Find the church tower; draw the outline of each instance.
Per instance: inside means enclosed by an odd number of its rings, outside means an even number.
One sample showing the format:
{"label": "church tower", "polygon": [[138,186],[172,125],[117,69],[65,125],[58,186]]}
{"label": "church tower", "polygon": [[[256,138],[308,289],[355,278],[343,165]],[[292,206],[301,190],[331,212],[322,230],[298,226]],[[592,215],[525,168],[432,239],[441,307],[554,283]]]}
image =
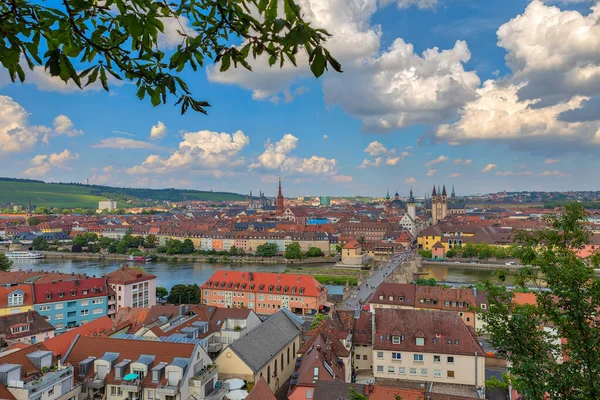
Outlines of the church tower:
{"label": "church tower", "polygon": [[388,213],[389,213],[390,203],[390,197],[389,190],[388,188],[386,195],[385,208],[385,212]]}
{"label": "church tower", "polygon": [[452,185],[451,198],[451,203],[454,204],[456,203],[456,199],[454,185]]}
{"label": "church tower", "polygon": [[444,219],[447,215],[447,194],[446,189],[444,184],[443,187],[441,198],[441,219]]}
{"label": "church tower", "polygon": [[438,223],[439,218],[438,209],[438,197],[436,189],[434,184],[431,196],[431,206],[432,222],[434,225]]}
{"label": "church tower", "polygon": [[281,178],[279,178],[278,195],[277,194],[276,207],[276,215],[283,215],[284,209],[284,198],[282,192],[281,182]]}
{"label": "church tower", "polygon": [[410,194],[407,204],[407,212],[410,218],[414,221],[416,220],[416,208],[415,201],[413,195],[412,189],[411,187]]}

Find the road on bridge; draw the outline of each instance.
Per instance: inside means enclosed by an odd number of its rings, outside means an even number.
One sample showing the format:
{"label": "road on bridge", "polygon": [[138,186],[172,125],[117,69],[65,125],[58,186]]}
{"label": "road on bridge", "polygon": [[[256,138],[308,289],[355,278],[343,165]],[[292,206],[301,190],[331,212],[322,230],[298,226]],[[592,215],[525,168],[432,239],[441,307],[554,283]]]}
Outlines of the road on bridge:
{"label": "road on bridge", "polygon": [[410,248],[403,252],[395,253],[391,260],[387,263],[383,265],[373,272],[370,277],[357,288],[351,290],[349,295],[344,299],[339,308],[346,310],[354,310],[359,307],[367,301],[378,286],[399,267],[408,263],[414,256],[414,249]]}

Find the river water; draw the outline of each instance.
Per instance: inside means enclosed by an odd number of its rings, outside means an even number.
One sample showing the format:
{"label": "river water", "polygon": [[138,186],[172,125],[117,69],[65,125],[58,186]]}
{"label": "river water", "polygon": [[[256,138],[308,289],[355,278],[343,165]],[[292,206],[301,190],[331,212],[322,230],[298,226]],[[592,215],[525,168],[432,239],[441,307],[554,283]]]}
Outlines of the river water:
{"label": "river water", "polygon": [[[495,275],[493,270],[485,269],[480,269],[460,267],[449,267],[441,265],[424,265],[420,271],[426,273],[426,275],[422,275],[423,278],[433,278],[440,282],[452,284],[467,285],[485,281],[487,279],[494,283],[500,283]],[[516,278],[516,271],[508,270],[506,276],[505,285],[514,285]]]}
{"label": "river water", "polygon": [[[192,262],[153,262],[149,263],[136,263],[136,265],[143,267],[146,271],[157,276],[157,285],[170,289],[174,285],[180,283],[202,285],[216,271],[220,269],[259,272],[281,272],[294,267],[284,264],[271,264],[267,265],[253,264],[214,263]],[[84,273],[90,276],[94,275],[99,276],[109,273],[121,266],[123,262],[112,260],[76,260],[54,259],[49,258],[37,260],[15,260],[12,270],[25,269],[51,271],[65,273]],[[329,294],[342,294],[344,286],[334,285],[325,285],[329,290]],[[324,267],[331,266],[331,264],[315,265],[316,267]]]}

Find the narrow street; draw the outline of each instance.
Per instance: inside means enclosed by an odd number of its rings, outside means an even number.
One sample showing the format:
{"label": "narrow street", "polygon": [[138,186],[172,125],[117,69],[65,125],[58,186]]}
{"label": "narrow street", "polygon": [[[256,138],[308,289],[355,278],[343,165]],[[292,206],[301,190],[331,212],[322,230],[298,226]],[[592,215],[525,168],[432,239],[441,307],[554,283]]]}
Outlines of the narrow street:
{"label": "narrow street", "polygon": [[349,296],[346,297],[341,304],[340,309],[349,310],[353,310],[365,303],[378,286],[388,278],[397,268],[407,264],[414,256],[414,250],[410,248],[401,253],[396,253],[388,263],[381,266],[371,274],[371,276],[357,288],[350,291]]}

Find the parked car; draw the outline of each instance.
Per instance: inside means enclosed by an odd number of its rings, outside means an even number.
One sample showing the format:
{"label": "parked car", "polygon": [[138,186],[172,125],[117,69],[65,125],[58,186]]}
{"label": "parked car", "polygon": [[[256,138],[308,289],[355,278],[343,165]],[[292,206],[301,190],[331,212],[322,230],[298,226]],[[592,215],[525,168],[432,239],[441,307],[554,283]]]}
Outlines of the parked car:
{"label": "parked car", "polygon": [[513,266],[517,264],[513,261],[509,261],[511,262],[506,262],[505,265],[509,266]]}

